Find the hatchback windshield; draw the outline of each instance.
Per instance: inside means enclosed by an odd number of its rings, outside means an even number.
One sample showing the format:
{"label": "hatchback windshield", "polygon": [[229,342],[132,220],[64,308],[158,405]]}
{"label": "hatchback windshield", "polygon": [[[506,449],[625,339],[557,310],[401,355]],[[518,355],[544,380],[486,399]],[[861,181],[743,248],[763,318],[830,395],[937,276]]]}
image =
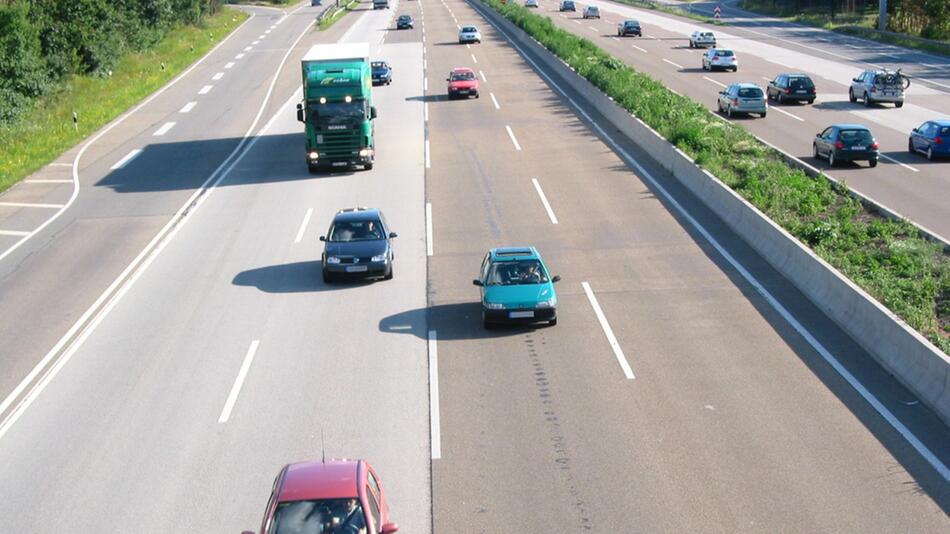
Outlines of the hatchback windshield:
{"label": "hatchback windshield", "polygon": [[473,72],[453,72],[450,77],[451,81],[470,81],[475,79],[475,76]]}
{"label": "hatchback windshield", "polygon": [[285,502],[277,504],[270,532],[277,534],[303,534],[365,532],[365,519],[359,500],[354,499],[329,499],[306,501]]}
{"label": "hatchback windshield", "polygon": [[361,221],[339,221],[334,223],[329,233],[329,242],[346,242],[372,240],[378,240],[383,239],[383,235],[380,222],[373,220],[365,220]]}
{"label": "hatchback windshield", "polygon": [[870,142],[872,138],[870,131],[866,130],[841,130],[839,134],[839,139],[846,143],[865,142]]}
{"label": "hatchback windshield", "polygon": [[549,282],[549,278],[539,260],[519,260],[517,261],[508,261],[492,263],[488,272],[486,285],[490,286],[501,285],[520,285],[546,283]]}
{"label": "hatchback windshield", "polygon": [[759,97],[760,99],[763,95],[762,89],[757,88],[740,88],[738,92],[738,97],[749,98],[754,98]]}
{"label": "hatchback windshield", "polygon": [[378,62],[372,62],[371,64],[372,68],[377,69],[382,69],[386,68],[386,63],[381,61],[376,61]]}
{"label": "hatchback windshield", "polygon": [[412,19],[408,16],[404,15],[399,17],[399,21],[402,22],[407,22],[411,20]]}

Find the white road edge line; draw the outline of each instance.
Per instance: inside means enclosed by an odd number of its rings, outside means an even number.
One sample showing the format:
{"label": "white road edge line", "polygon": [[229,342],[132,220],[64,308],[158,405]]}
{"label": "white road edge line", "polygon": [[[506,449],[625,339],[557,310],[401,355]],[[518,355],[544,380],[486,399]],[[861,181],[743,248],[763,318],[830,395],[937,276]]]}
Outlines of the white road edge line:
{"label": "white road edge line", "polygon": [[635,379],[634,374],[628,363],[618,342],[588,282],[585,281],[581,284],[604,332],[618,362],[622,369],[626,379]]}
{"label": "white road edge line", "polygon": [[41,203],[33,203],[11,202],[0,202],[0,207],[25,208],[59,209],[65,206],[63,204]]}
{"label": "white road edge line", "polygon": [[304,235],[310,220],[313,212],[313,208],[312,207],[307,210],[300,227],[296,235],[294,243],[300,243]]}
{"label": "white road edge line", "polygon": [[[49,166],[60,166],[71,167],[72,165],[72,163],[68,163],[54,162],[55,163],[50,163]],[[24,180],[27,181],[29,180]]]}
{"label": "white road edge line", "polygon": [[500,108],[499,104],[494,94],[490,92],[489,94],[494,106],[498,111]]}
{"label": "white road edge line", "polygon": [[133,149],[126,155],[109,168],[115,170],[120,169],[124,167],[132,160],[142,153],[143,149]]}
{"label": "white road edge line", "polygon": [[153,136],[163,136],[175,126],[177,122],[168,122],[163,125],[157,130],[153,134]]}
{"label": "white road edge line", "polygon": [[730,254],[721,245],[650,173],[597,124],[583,108],[575,101],[522,50],[503,29],[497,28],[505,36],[508,43],[520,53],[524,59],[534,67],[535,71],[562,95],[603,137],[614,150],[629,164],[635,167],[643,178],[647,180],[693,228],[697,230],[753,287],[806,341],[830,365],[864,398],[887,423],[891,425],[938,473],[946,481],[950,481],[950,469],[878,400],[800,323],[773,297],[769,291]]}
{"label": "white road edge line", "polygon": [[532,181],[535,188],[547,213],[552,224],[558,224],[558,220],[551,207],[540,185],[538,180],[536,178],[532,178]]}
{"label": "white road edge line", "polygon": [[430,417],[431,459],[441,459],[440,403],[439,398],[437,334],[437,332],[429,329],[428,336],[429,383]]}
{"label": "white road edge line", "polygon": [[73,183],[73,180],[67,179],[27,179],[22,181],[25,183],[48,184],[52,184]]}
{"label": "white road edge line", "polygon": [[913,172],[920,172],[917,168],[910,166],[890,157],[880,153],[880,157],[887,160],[897,164]]}
{"label": "white road edge line", "polygon": [[510,126],[506,125],[506,129],[509,136],[516,150],[521,151],[522,149],[515,136]]}
{"label": "white road edge line", "polygon": [[769,109],[773,110],[786,115],[792,118],[801,122],[804,122],[804,119],[801,118],[776,106],[769,106]]}
{"label": "white road edge line", "polygon": [[703,76],[703,80],[704,79],[712,83],[724,88],[726,87],[726,85],[718,81],[713,79],[706,76]]}
{"label": "white road edge line", "polygon": [[425,207],[426,241],[426,246],[427,256],[432,256],[434,253],[433,230],[432,213],[432,204],[427,202]]}
{"label": "white road edge line", "polygon": [[179,113],[189,113],[197,104],[197,102],[193,101],[189,102],[182,107],[179,111]]}
{"label": "white road edge line", "polygon": [[684,67],[680,65],[665,58],[663,58],[663,61],[679,69],[683,69]]}
{"label": "white road edge line", "polygon": [[0,236],[4,235],[7,236],[12,236],[17,237],[29,235],[29,231],[1,230],[0,231]]}
{"label": "white road edge line", "polygon": [[220,423],[226,423],[230,416],[246,377],[259,345],[259,340],[253,340],[250,345],[241,366],[237,376],[229,394],[218,421]]}

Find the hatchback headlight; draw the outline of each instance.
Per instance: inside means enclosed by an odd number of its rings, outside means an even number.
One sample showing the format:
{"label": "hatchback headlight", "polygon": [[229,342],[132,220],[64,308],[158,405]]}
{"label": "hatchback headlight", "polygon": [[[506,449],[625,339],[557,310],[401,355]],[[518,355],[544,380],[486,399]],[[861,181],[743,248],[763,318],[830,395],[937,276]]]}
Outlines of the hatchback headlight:
{"label": "hatchback headlight", "polygon": [[490,302],[485,301],[484,304],[485,308],[493,310],[500,310],[505,309],[505,308],[504,304],[500,303]]}
{"label": "hatchback headlight", "polygon": [[388,259],[387,254],[383,253],[383,254],[376,255],[371,258],[372,263],[373,262],[386,262]]}
{"label": "hatchback headlight", "polygon": [[556,296],[550,299],[537,302],[537,308],[551,308],[555,306],[557,302]]}
{"label": "hatchback headlight", "polygon": [[337,264],[341,263],[341,262],[340,258],[332,256],[328,256],[325,261],[329,264]]}

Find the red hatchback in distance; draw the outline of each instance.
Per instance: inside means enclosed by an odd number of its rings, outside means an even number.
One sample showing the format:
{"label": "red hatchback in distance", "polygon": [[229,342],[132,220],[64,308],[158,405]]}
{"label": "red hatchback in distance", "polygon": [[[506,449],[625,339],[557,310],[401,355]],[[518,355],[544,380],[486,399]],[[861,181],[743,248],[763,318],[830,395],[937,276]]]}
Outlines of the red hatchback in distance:
{"label": "red hatchback in distance", "polygon": [[449,100],[450,99],[474,96],[475,98],[479,98],[479,81],[474,71],[469,68],[455,68],[450,73],[447,79],[448,85],[447,91]]}
{"label": "red hatchback in distance", "polygon": [[[260,534],[309,534],[313,533],[364,534],[391,534],[398,530],[397,525],[389,522],[385,493],[373,468],[365,460],[331,460],[324,462],[319,461],[290,464],[282,469],[276,479],[261,526]],[[242,534],[255,534],[249,530]]]}

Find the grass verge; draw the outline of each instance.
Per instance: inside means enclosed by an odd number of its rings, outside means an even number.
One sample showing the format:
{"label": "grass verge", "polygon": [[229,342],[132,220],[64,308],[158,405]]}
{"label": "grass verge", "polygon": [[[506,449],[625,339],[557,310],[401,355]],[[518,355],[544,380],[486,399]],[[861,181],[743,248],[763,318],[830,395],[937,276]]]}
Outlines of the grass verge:
{"label": "grass verge", "polygon": [[720,120],[701,104],[668,90],[662,83],[634,70],[585,39],[557,27],[549,18],[533,14],[523,7],[498,0],[482,0],[525,31],[627,110],[641,119],[772,219],[916,329],[946,353],[950,353],[950,257],[940,245],[927,241],[911,223],[884,219],[868,211],[842,187],[823,179],[812,179],[800,170],[788,166],[777,152],[761,143],[743,128]]}
{"label": "grass verge", "polygon": [[[110,77],[75,76],[64,81],[58,89],[36,100],[32,108],[19,120],[12,124],[0,126],[0,192],[4,191],[21,179],[36,171],[158,89],[186,68],[224,38],[247,18],[246,13],[233,9],[222,9],[218,14],[208,19],[201,27],[183,26],[173,30],[152,50],[127,55],[119,61]],[[78,128],[74,128],[72,115],[74,110],[78,113]]]}
{"label": "grass verge", "polygon": [[330,16],[322,20],[318,24],[318,28],[322,31],[330,27],[337,21],[348,13],[356,8],[360,0],[353,0]]}

